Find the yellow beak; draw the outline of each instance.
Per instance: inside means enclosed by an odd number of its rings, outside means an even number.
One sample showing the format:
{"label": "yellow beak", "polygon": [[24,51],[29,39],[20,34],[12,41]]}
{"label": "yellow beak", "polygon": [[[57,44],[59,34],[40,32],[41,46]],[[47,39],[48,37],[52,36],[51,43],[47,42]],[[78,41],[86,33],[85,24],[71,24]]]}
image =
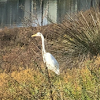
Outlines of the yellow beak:
{"label": "yellow beak", "polygon": [[37,34],[35,34],[30,37],[38,36],[37,35]]}

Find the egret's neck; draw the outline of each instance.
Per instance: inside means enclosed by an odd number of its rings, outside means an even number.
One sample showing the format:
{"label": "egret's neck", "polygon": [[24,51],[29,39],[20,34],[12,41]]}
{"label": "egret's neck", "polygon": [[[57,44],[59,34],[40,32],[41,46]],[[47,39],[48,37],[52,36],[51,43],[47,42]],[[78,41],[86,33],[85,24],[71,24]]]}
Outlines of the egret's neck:
{"label": "egret's neck", "polygon": [[46,53],[44,41],[44,39],[43,35],[41,35],[42,43],[42,54]]}

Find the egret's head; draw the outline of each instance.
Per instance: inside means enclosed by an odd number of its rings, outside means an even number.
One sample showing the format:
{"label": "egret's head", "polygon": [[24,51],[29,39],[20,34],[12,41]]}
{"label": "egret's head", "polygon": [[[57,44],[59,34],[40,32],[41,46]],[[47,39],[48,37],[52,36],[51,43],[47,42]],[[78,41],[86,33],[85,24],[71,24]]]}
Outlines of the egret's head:
{"label": "egret's head", "polygon": [[31,36],[32,37],[37,36],[41,36],[41,34],[42,33],[38,32],[37,33]]}

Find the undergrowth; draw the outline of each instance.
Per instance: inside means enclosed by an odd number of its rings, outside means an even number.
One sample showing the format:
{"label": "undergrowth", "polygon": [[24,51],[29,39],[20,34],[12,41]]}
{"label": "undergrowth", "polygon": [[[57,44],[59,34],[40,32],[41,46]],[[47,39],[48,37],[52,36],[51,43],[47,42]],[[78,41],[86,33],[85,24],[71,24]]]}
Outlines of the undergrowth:
{"label": "undergrowth", "polygon": [[55,56],[60,65],[60,72],[61,72],[60,76],[56,76],[52,71],[48,71],[50,72],[50,78],[52,85],[51,90],[52,88],[52,96],[54,100],[99,100],[100,96],[100,56],[96,56],[100,54],[100,12],[97,10],[92,9],[85,12],[80,12],[72,18],[69,15],[69,21],[67,18],[60,24],[54,24],[46,26],[40,27],[17,28],[13,29],[4,28],[2,32],[0,32],[0,99],[3,100],[49,100],[50,98],[50,91],[48,80],[46,76],[45,75],[45,69],[42,61],[41,50],[41,43],[40,38],[36,39],[31,39],[31,35],[34,34],[39,31],[42,33],[47,40],[48,46],[46,46],[46,50]]}
{"label": "undergrowth", "polygon": [[[61,73],[61,75],[59,76],[57,76],[52,72],[50,70],[50,74],[52,85],[53,96],[54,100],[99,100],[100,96],[99,94],[100,92],[100,71],[100,67],[99,69],[100,63],[100,56],[94,61],[87,60],[83,63],[85,63],[85,66],[81,68],[73,68],[72,70],[68,69],[66,69],[66,73]],[[46,78],[44,74],[40,73],[39,70],[35,70],[31,68],[28,68],[24,70],[22,69],[19,70],[21,71],[13,71],[12,73],[8,74],[4,72],[2,73],[0,73],[0,99],[3,100],[49,100],[50,98],[48,83]]]}

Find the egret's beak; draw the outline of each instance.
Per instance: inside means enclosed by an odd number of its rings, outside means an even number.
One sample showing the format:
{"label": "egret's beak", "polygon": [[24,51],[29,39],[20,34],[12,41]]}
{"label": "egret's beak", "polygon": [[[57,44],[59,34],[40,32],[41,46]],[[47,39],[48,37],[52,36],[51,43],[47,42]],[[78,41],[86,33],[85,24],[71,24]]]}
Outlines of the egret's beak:
{"label": "egret's beak", "polygon": [[35,34],[30,37],[38,36],[37,35],[37,34]]}

